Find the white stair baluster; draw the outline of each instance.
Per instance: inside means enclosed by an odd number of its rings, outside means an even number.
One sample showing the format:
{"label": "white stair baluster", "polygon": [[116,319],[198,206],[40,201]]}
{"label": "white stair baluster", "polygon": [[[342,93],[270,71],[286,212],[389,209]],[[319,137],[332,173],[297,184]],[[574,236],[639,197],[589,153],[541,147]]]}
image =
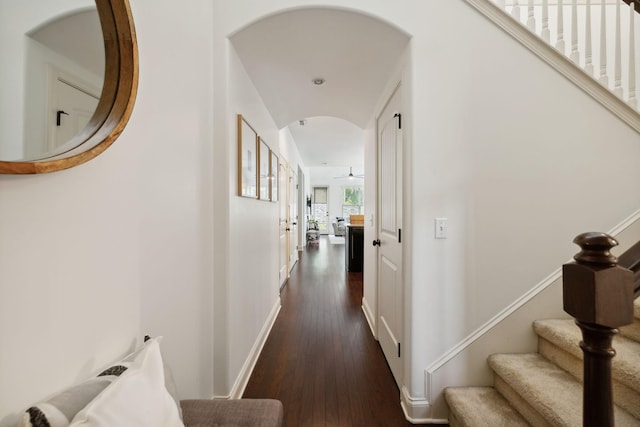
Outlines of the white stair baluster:
{"label": "white stair baluster", "polygon": [[638,109],[638,102],[636,96],[636,62],[635,39],[635,18],[636,14],[635,9],[635,3],[631,1],[630,7],[629,40],[629,74],[628,97],[628,103],[633,109]]}
{"label": "white stair baluster", "polygon": [[615,41],[615,52],[614,75],[614,88],[613,90],[614,94],[620,98],[622,98],[623,94],[622,85],[622,78],[621,51],[621,22],[620,7],[621,1],[616,2]]}
{"label": "white stair baluster", "polygon": [[519,22],[520,22],[521,16],[520,8],[519,4],[519,0],[514,0],[513,3],[512,10],[511,12],[513,17]]}
{"label": "white stair baluster", "polygon": [[585,64],[584,69],[590,76],[594,76],[594,69],[592,57],[592,44],[591,11],[591,0],[586,0],[585,37]]}
{"label": "white stair baluster", "polygon": [[506,8],[505,0],[497,0],[497,5],[501,8],[499,9],[505,10]]}
{"label": "white stair baluster", "polygon": [[542,11],[542,23],[541,36],[548,44],[550,41],[549,18],[548,0],[543,0]]}
{"label": "white stair baluster", "polygon": [[580,63],[580,54],[578,50],[578,39],[577,16],[577,0],[572,0],[572,10],[571,23],[572,27],[571,32],[571,50],[570,59],[575,63],[579,65]]}
{"label": "white stair baluster", "polygon": [[564,25],[563,1],[563,0],[558,0],[557,23],[557,36],[556,49],[559,50],[563,54],[565,54]]}
{"label": "white stair baluster", "polygon": [[600,65],[599,82],[603,85],[608,88],[609,86],[609,80],[607,74],[607,57],[606,53],[607,49],[606,40],[606,0],[601,0],[601,14],[600,37]]}
{"label": "white stair baluster", "polygon": [[536,23],[534,13],[534,0],[529,0],[528,3],[528,13],[527,26],[529,30],[535,33],[536,31]]}

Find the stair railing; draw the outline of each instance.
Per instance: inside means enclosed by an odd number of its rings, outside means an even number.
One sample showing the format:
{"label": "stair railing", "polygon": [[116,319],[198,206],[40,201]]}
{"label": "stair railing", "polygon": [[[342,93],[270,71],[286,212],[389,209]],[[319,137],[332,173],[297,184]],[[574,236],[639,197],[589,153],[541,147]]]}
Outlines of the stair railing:
{"label": "stair railing", "polygon": [[[618,328],[633,322],[633,312],[634,290],[634,271],[620,265],[617,258],[610,253],[610,249],[619,244],[614,238],[604,233],[589,232],[577,236],[573,241],[583,249],[574,256],[574,262],[563,265],[563,309],[576,319],[576,324],[581,328],[583,340],[579,343],[584,353],[583,427],[614,427],[611,365],[612,359],[616,353],[612,346],[612,339],[618,332]],[[640,265],[640,258],[634,263]],[[628,254],[626,262],[630,261]]]}
{"label": "stair railing", "polygon": [[637,41],[640,37],[640,0],[488,0],[556,49],[637,112],[640,112],[637,91],[637,83],[640,79],[639,56]]}

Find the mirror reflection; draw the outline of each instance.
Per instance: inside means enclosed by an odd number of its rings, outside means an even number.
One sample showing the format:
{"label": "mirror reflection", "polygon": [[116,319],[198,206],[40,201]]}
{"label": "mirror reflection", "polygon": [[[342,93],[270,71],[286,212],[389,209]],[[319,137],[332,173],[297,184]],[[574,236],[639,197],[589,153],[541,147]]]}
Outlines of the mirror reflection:
{"label": "mirror reflection", "polygon": [[93,115],[99,100],[103,84],[105,63],[104,44],[100,22],[94,2],[89,0],[29,0],[1,0],[0,5],[0,53],[3,65],[0,69],[0,155],[0,161],[21,161],[44,159],[72,149],[78,142],[73,137],[82,131]]}

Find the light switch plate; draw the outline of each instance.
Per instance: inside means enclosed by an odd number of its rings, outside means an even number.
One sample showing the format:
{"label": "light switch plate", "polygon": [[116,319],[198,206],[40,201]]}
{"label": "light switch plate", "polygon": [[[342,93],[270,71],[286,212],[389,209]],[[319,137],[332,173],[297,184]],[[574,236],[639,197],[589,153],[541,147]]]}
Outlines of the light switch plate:
{"label": "light switch plate", "polygon": [[448,234],[448,231],[447,218],[436,218],[435,221],[435,234],[434,234],[436,239],[446,239]]}

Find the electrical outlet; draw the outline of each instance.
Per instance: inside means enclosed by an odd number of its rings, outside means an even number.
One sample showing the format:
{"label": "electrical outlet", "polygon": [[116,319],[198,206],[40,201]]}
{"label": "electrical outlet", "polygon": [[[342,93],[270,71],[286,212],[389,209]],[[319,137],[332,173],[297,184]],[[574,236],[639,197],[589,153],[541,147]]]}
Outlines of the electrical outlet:
{"label": "electrical outlet", "polygon": [[447,218],[436,218],[435,221],[435,238],[438,239],[446,239],[448,233]]}

